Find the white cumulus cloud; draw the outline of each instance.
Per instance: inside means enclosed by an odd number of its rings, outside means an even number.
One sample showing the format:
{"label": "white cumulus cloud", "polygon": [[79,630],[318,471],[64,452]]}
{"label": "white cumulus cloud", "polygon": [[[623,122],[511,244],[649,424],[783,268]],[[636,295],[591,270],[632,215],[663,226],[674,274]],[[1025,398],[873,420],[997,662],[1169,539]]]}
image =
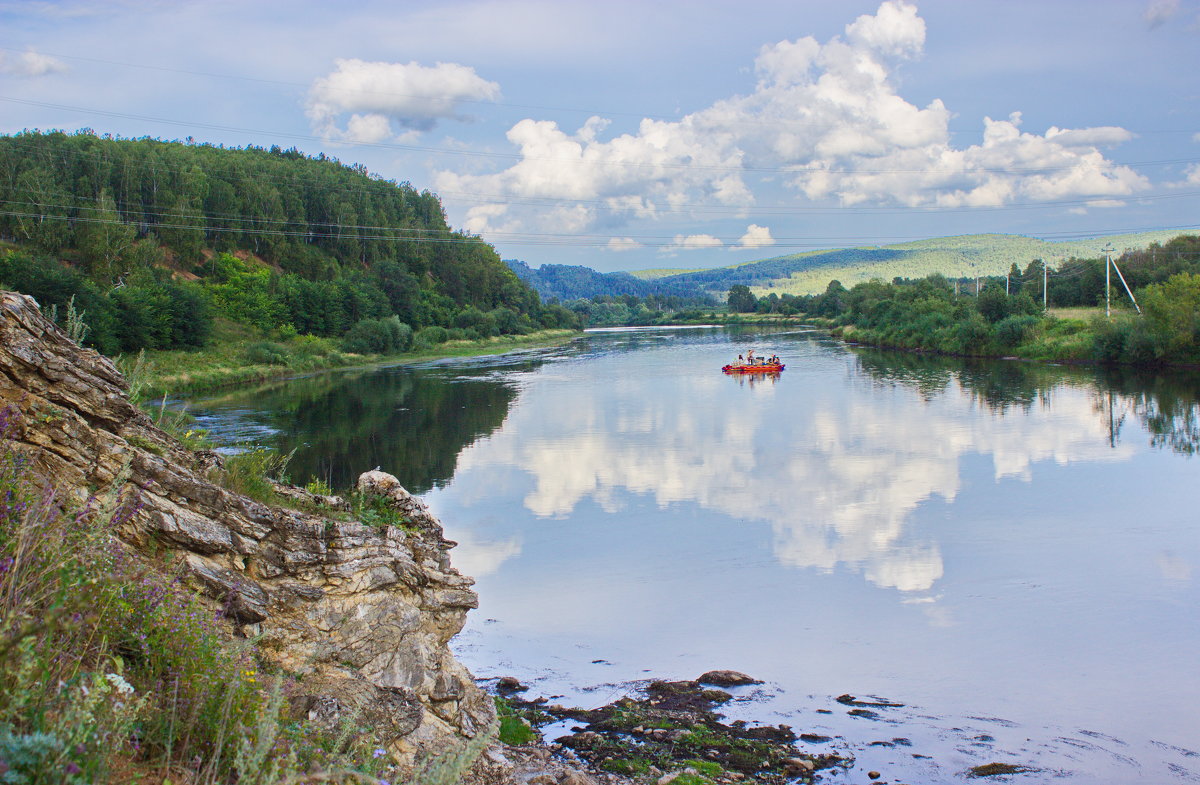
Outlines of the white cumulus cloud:
{"label": "white cumulus cloud", "polygon": [[607,244],[608,250],[615,252],[622,252],[635,250],[644,247],[641,243],[629,237],[623,237],[619,238],[615,237],[609,240]]}
{"label": "white cumulus cloud", "polygon": [[678,251],[696,250],[720,247],[724,244],[720,239],[708,234],[701,234],[687,235],[677,234],[671,243],[662,247],[659,252],[670,253]]}
{"label": "white cumulus cloud", "polygon": [[0,52],[0,73],[10,75],[29,77],[37,77],[57,73],[62,73],[68,70],[65,64],[57,58],[30,50],[17,55]]}
{"label": "white cumulus cloud", "polygon": [[[762,174],[783,179],[803,202],[912,206],[996,206],[1014,202],[1128,196],[1149,186],[1146,178],[1107,159],[1099,149],[1131,139],[1127,130],[1112,126],[1076,129],[1052,127],[1043,134],[1022,131],[1019,111],[1002,120],[983,119],[983,139],[978,145],[954,146],[948,126],[952,113],[938,98],[921,108],[900,96],[892,75],[897,65],[922,56],[927,29],[915,6],[902,0],[885,0],[874,15],[864,15],[847,25],[844,34],[822,43],[810,37],[764,45],[755,60],[756,83],[748,94],[731,96],[674,121],[643,119],[635,131],[605,137],[606,121],[593,117],[574,133],[552,121],[523,119],[511,128],[507,138],[519,150],[520,161],[501,171],[486,174],[439,172],[438,190],[573,200],[586,204],[574,217],[593,227],[603,219],[609,227],[634,218],[653,218],[700,204],[747,208],[755,203],[753,190]],[[531,210],[517,215],[515,207],[507,216],[530,228],[549,228],[545,217]]]}
{"label": "white cumulus cloud", "polygon": [[774,245],[776,241],[771,235],[769,227],[760,226],[756,224],[750,224],[747,228],[746,233],[738,240],[737,248],[748,249],[760,248]]}
{"label": "white cumulus cloud", "polygon": [[[395,134],[394,127],[410,133],[432,130],[440,119],[460,119],[459,108],[463,101],[495,101],[500,95],[499,84],[481,78],[472,67],[454,63],[439,63],[431,67],[414,62],[407,63],[369,62],[357,59],[337,59],[331,73],[314,81],[308,93],[306,111],[315,131],[329,138],[369,142],[381,141]],[[338,125],[347,114],[345,129]]]}

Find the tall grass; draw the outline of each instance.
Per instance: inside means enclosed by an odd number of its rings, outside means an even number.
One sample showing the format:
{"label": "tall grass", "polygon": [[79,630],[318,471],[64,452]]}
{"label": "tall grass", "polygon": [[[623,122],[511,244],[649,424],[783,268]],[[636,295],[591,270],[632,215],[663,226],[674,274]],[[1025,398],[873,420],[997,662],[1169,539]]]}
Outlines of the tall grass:
{"label": "tall grass", "polygon": [[285,697],[295,684],[259,659],[251,643],[234,641],[224,632],[223,611],[205,606],[168,565],[151,562],[129,551],[113,533],[139,509],[138,497],[109,491],[77,505],[32,484],[30,460],[8,439],[22,417],[14,407],[0,411],[0,783],[22,785],[126,782],[133,772],[149,781],[194,785],[298,783],[329,780],[335,770],[343,781],[378,782],[390,762],[371,733],[355,733],[351,742],[288,717]]}
{"label": "tall grass", "polygon": [[[562,342],[578,334],[571,330],[545,330],[525,335],[509,335],[480,339],[450,339],[449,334],[440,342],[420,341],[412,346],[410,351],[381,355],[346,354],[330,339],[304,335],[294,336],[264,334],[248,331],[244,325],[233,325],[219,321],[212,343],[200,351],[157,351],[149,353],[143,388],[150,395],[191,393],[279,378],[294,374],[385,361],[421,360],[434,357],[465,356],[499,352],[524,346]],[[123,366],[132,367],[132,361],[122,361]]]}

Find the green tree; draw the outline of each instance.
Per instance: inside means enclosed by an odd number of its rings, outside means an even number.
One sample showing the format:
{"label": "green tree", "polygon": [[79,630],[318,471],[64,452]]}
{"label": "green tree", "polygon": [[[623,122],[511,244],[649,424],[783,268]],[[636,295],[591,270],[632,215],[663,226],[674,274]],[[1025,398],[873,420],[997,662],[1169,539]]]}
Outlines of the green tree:
{"label": "green tree", "polygon": [[842,314],[846,307],[848,292],[839,280],[835,280],[829,282],[823,295],[815,301],[813,307],[816,315],[828,318],[834,318]]}
{"label": "green tree", "polygon": [[96,280],[107,283],[113,282],[125,272],[122,266],[122,257],[131,248],[136,238],[136,231],[134,227],[122,221],[116,205],[106,188],[95,201],[95,207],[81,212],[77,219],[80,225],[76,232],[76,244],[91,277]]}
{"label": "green tree", "polygon": [[1200,349],[1200,275],[1180,273],[1159,284],[1152,284],[1143,290],[1141,299],[1146,322],[1150,331],[1159,338],[1172,354],[1179,356],[1190,356]]}
{"label": "green tree", "polygon": [[21,172],[8,198],[12,201],[11,209],[16,212],[14,236],[30,241],[39,250],[50,253],[57,252],[70,243],[71,233],[62,189],[57,183],[53,171],[38,166]]}
{"label": "green tree", "polygon": [[1009,313],[1008,297],[998,284],[989,283],[980,293],[976,300],[976,307],[980,314],[990,323],[994,324],[1005,318]]}
{"label": "green tree", "polygon": [[727,299],[727,306],[731,312],[740,313],[750,313],[755,311],[757,306],[757,301],[747,285],[741,284],[735,284],[730,288]]}
{"label": "green tree", "polygon": [[180,197],[173,204],[167,214],[161,218],[161,222],[156,229],[162,242],[176,253],[182,261],[193,265],[202,261],[205,242],[205,215],[188,197]]}

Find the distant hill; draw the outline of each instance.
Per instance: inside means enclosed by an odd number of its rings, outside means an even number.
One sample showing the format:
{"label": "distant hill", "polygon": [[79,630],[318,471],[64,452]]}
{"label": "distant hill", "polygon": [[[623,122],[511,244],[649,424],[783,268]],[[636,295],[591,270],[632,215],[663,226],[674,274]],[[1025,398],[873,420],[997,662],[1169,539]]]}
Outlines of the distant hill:
{"label": "distant hill", "polygon": [[587,266],[544,264],[535,269],[518,260],[504,260],[510,269],[524,282],[536,291],[544,299],[556,298],[561,301],[584,299],[605,295],[614,296],[633,295],[639,297],[655,295],[666,296],[701,297],[707,295],[696,283],[675,278],[664,280],[641,280],[633,274],[626,272],[601,273]]}
{"label": "distant hill", "polygon": [[689,269],[671,268],[654,268],[639,270],[629,271],[629,274],[641,280],[654,280],[692,272],[698,272],[707,268],[693,268]]}
{"label": "distant hill", "polygon": [[735,284],[745,284],[760,295],[772,292],[797,294],[816,293],[824,290],[830,280],[837,279],[847,286],[872,278],[921,277],[933,273],[941,273],[953,278],[1005,274],[1014,262],[1023,269],[1031,260],[1041,259],[1054,266],[1070,258],[1098,258],[1106,244],[1111,242],[1117,253],[1146,247],[1152,243],[1164,243],[1179,235],[1180,231],[1157,231],[1064,241],[1048,241],[1020,235],[988,234],[952,236],[884,246],[806,252],[706,270],[654,270],[631,273],[659,285],[690,285],[719,296]]}

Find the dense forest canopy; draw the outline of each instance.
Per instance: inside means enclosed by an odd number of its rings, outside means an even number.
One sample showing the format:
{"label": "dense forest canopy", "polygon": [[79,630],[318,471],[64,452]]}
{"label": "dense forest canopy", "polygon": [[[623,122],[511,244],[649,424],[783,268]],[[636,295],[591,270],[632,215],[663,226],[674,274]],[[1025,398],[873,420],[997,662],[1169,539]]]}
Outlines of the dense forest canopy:
{"label": "dense forest canopy", "polygon": [[[93,344],[106,351],[198,345],[205,339],[205,321],[213,311],[263,327],[289,325],[298,332],[339,337],[361,322],[395,318],[412,327],[443,326],[489,334],[525,331],[541,326],[574,326],[575,317],[561,308],[543,306],[534,290],[519,280],[481,238],[449,228],[438,196],[320,155],[311,158],[294,149],[248,147],[240,149],[148,139],[118,139],[84,132],[27,132],[0,138],[0,237],[18,247],[0,258],[0,281],[37,296],[43,305],[64,308],[71,296],[91,315]],[[182,312],[195,329],[176,324],[172,312]]]}

